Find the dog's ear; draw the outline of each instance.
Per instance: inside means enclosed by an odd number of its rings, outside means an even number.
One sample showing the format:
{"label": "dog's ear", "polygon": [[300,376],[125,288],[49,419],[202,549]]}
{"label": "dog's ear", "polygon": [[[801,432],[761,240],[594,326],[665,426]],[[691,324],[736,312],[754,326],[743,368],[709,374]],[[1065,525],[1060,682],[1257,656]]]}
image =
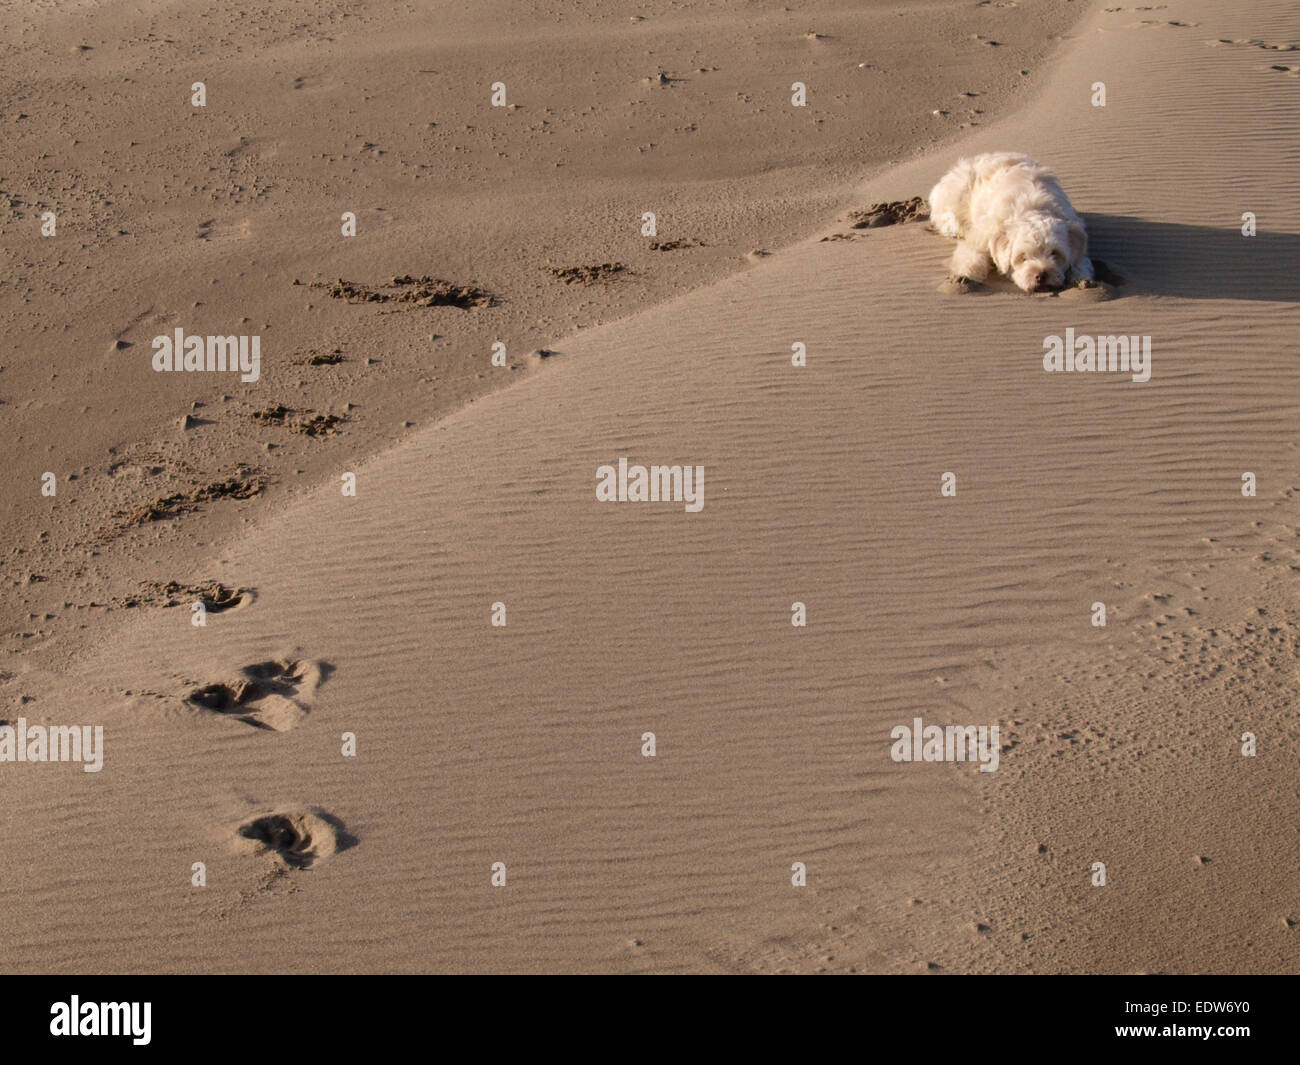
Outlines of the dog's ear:
{"label": "dog's ear", "polygon": [[990,244],[991,257],[999,272],[1004,274],[1008,273],[1010,269],[1011,241],[1009,236],[1003,232],[999,232],[994,237]]}
{"label": "dog's ear", "polygon": [[1071,223],[1068,228],[1068,237],[1070,246],[1072,262],[1077,262],[1084,258],[1087,250],[1087,237],[1086,230],[1081,223]]}

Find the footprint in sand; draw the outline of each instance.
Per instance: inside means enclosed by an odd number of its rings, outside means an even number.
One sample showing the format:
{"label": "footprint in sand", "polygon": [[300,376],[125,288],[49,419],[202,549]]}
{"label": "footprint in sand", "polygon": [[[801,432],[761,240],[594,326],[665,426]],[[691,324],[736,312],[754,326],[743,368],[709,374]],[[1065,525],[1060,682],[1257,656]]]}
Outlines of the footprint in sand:
{"label": "footprint in sand", "polygon": [[251,220],[247,219],[236,221],[231,220],[219,222],[215,219],[209,219],[199,223],[195,235],[196,239],[207,241],[242,240],[251,237],[253,233]]}
{"label": "footprint in sand", "polygon": [[1265,50],[1288,52],[1293,51],[1300,51],[1300,45],[1285,43],[1287,44],[1269,42],[1258,39],[1222,39],[1206,40],[1206,44],[1211,47],[1228,46],[1235,46],[1248,47]]}
{"label": "footprint in sand", "polygon": [[290,868],[298,869],[305,868],[355,844],[356,840],[345,831],[342,822],[317,807],[292,807],[280,809],[254,817],[239,826],[236,833],[241,848],[259,854],[272,854]]}
{"label": "footprint in sand", "polygon": [[327,668],[324,663],[306,660],[272,660],[244,667],[233,681],[212,683],[192,690],[184,699],[190,705],[207,712],[230,716],[257,728],[275,731],[286,731],[295,727],[310,711],[311,702]]}
{"label": "footprint in sand", "polygon": [[615,262],[562,268],[548,267],[547,272],[554,278],[568,285],[587,286],[610,281],[628,272],[625,264]]}
{"label": "footprint in sand", "polygon": [[198,584],[183,584],[173,580],[165,582],[154,581],[143,582],[138,593],[113,600],[114,605],[126,608],[141,606],[160,606],[168,608],[202,602],[207,613],[216,614],[244,607],[254,601],[255,593],[249,589],[228,587],[212,579]]}

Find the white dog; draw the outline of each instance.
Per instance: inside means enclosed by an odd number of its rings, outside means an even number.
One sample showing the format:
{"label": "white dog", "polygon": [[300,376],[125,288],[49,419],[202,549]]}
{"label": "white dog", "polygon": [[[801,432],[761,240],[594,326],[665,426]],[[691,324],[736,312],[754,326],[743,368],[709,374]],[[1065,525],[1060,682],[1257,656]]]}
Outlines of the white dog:
{"label": "white dog", "polygon": [[991,153],[961,160],[930,190],[929,201],[932,224],[940,234],[959,239],[950,264],[954,276],[982,282],[994,267],[1026,292],[1060,288],[1066,284],[1094,281],[1094,268],[1087,254],[1087,230],[1051,171],[1021,153]]}

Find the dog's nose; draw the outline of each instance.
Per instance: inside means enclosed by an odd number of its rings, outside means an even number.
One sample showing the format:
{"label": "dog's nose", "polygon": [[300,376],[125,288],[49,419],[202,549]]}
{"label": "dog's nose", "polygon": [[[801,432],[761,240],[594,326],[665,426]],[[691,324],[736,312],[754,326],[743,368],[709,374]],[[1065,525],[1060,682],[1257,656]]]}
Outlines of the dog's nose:
{"label": "dog's nose", "polygon": [[1036,289],[1041,288],[1043,281],[1043,275],[1040,271],[1031,275],[1032,288]]}

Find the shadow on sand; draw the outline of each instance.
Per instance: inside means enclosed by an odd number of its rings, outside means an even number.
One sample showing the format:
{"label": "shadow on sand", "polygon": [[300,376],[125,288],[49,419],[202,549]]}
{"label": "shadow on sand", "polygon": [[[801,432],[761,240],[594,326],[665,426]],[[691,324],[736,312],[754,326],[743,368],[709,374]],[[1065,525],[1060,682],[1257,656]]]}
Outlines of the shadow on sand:
{"label": "shadow on sand", "polygon": [[1152,221],[1136,217],[1089,213],[1084,216],[1089,235],[1089,252],[1131,278],[1118,292],[1122,295],[1145,293],[1192,299],[1228,299],[1300,303],[1300,234],[1270,233],[1261,229],[1255,237],[1242,236],[1239,223],[1221,228]]}

